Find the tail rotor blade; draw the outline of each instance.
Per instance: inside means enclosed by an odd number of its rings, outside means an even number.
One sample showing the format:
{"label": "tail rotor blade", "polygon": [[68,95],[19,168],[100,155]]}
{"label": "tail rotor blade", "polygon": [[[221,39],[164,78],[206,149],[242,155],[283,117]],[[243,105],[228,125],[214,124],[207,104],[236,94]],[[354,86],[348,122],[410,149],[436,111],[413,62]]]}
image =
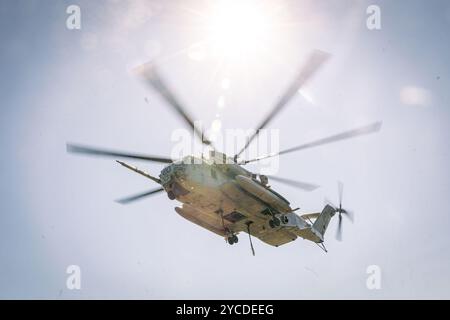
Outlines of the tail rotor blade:
{"label": "tail rotor blade", "polygon": [[354,215],[352,211],[350,211],[346,210],[343,214],[345,214],[345,215],[353,224],[354,220]]}
{"label": "tail rotor blade", "polygon": [[337,227],[336,238],[338,241],[342,241],[342,226],[343,222],[342,221],[342,217],[343,215],[347,218],[352,222],[353,222],[354,216],[353,212],[345,209],[342,206],[343,196],[344,186],[342,182],[338,180],[338,193],[339,207],[335,207],[335,211],[338,215],[338,223]]}
{"label": "tail rotor blade", "polygon": [[340,181],[338,181],[338,193],[339,205],[340,209],[342,207],[343,195],[343,183]]}
{"label": "tail rotor blade", "polygon": [[338,225],[337,227],[336,238],[338,241],[342,241],[342,217],[343,216],[339,215]]}

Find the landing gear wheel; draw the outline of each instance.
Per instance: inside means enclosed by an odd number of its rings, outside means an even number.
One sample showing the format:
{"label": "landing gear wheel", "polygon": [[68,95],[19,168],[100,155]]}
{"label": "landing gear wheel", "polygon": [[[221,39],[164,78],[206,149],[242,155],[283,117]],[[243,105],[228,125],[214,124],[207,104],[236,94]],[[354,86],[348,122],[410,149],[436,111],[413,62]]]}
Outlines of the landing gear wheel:
{"label": "landing gear wheel", "polygon": [[231,235],[227,237],[227,242],[231,245],[236,244],[234,243],[238,243],[239,240],[237,236],[235,235]]}
{"label": "landing gear wheel", "polygon": [[176,198],[175,194],[171,191],[167,191],[169,192],[167,193],[168,197],[170,200],[174,200]]}

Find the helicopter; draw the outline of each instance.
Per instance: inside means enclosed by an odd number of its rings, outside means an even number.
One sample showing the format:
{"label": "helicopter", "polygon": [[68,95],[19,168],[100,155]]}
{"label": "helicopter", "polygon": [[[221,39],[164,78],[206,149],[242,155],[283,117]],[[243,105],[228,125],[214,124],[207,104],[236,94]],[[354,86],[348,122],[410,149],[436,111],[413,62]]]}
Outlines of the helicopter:
{"label": "helicopter", "polygon": [[88,155],[147,161],[161,163],[166,165],[157,177],[121,160],[115,160],[122,166],[143,176],[159,186],[150,190],[118,200],[122,204],[127,204],[165,191],[170,200],[177,200],[183,204],[174,209],[179,215],[191,222],[224,238],[228,244],[233,245],[239,241],[238,235],[243,232],[248,234],[252,254],[256,255],[251,238],[255,237],[265,243],[276,247],[294,241],[299,237],[311,241],[327,252],[324,242],[325,233],[332,217],[338,215],[337,239],[342,240],[342,217],[345,216],[353,222],[353,213],[342,207],[343,183],[338,183],[339,204],[326,203],[322,211],[299,215],[287,199],[273,189],[269,184],[269,179],[308,191],[316,189],[317,185],[275,176],[256,174],[244,168],[246,164],[281,155],[374,133],[381,129],[382,122],[377,122],[276,152],[251,159],[241,159],[240,157],[258,135],[261,130],[267,127],[271,120],[282,111],[296,93],[315,75],[318,70],[331,56],[326,52],[315,50],[310,55],[294,80],[269,113],[247,139],[245,145],[234,156],[229,156],[215,149],[213,143],[205,137],[204,132],[195,125],[192,117],[169,88],[152,62],[139,66],[137,72],[143,81],[151,87],[180,117],[202,143],[210,148],[209,155],[199,157],[191,155],[178,159],[145,154],[124,152],[68,143],[66,147],[68,152]]}

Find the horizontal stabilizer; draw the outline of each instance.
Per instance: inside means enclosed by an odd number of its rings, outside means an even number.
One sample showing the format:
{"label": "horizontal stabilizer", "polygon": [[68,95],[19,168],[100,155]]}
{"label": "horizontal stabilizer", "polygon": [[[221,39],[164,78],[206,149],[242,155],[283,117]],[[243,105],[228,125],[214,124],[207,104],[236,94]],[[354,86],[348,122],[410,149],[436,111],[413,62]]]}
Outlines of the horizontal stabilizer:
{"label": "horizontal stabilizer", "polygon": [[301,215],[302,218],[308,220],[317,219],[319,217],[320,213],[308,213],[310,214],[305,214]]}

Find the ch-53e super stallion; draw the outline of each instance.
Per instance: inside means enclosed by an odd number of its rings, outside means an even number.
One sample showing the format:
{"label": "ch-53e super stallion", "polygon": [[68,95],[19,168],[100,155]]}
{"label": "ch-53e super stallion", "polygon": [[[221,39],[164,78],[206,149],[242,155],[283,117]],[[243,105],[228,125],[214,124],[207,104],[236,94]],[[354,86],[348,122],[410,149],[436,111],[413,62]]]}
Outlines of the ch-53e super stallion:
{"label": "ch-53e super stallion", "polygon": [[116,161],[123,166],[149,179],[160,187],[117,201],[124,204],[165,191],[169,199],[181,202],[182,206],[174,208],[178,214],[190,221],[222,237],[231,245],[238,243],[238,234],[242,232],[248,233],[253,254],[251,235],[270,245],[279,246],[295,240],[299,237],[312,241],[326,251],[324,244],[324,235],[331,218],[337,214],[338,218],[337,239],[341,238],[342,215],[352,219],[352,213],[342,207],[342,184],[339,182],[339,205],[326,204],[321,212],[309,213],[300,215],[296,213],[299,208],[293,208],[288,200],[274,190],[269,184],[269,179],[309,191],[313,190],[318,186],[289,179],[256,174],[244,168],[246,164],[268,158],[376,132],[380,129],[382,122],[378,122],[290,148],[285,150],[251,159],[239,159],[242,154],[259,133],[287,104],[298,91],[316,72],[323,63],[329,58],[329,54],[315,50],[285,93],[280,98],[272,110],[248,139],[238,153],[231,157],[217,151],[201,130],[196,127],[191,117],[160,76],[153,64],[147,64],[140,67],[139,74],[181,118],[192,129],[195,136],[211,150],[209,156],[194,157],[188,156],[174,161],[171,158],[101,149],[72,144],[67,144],[67,151],[91,155],[142,160],[168,164],[160,173],[158,178],[122,161]]}

